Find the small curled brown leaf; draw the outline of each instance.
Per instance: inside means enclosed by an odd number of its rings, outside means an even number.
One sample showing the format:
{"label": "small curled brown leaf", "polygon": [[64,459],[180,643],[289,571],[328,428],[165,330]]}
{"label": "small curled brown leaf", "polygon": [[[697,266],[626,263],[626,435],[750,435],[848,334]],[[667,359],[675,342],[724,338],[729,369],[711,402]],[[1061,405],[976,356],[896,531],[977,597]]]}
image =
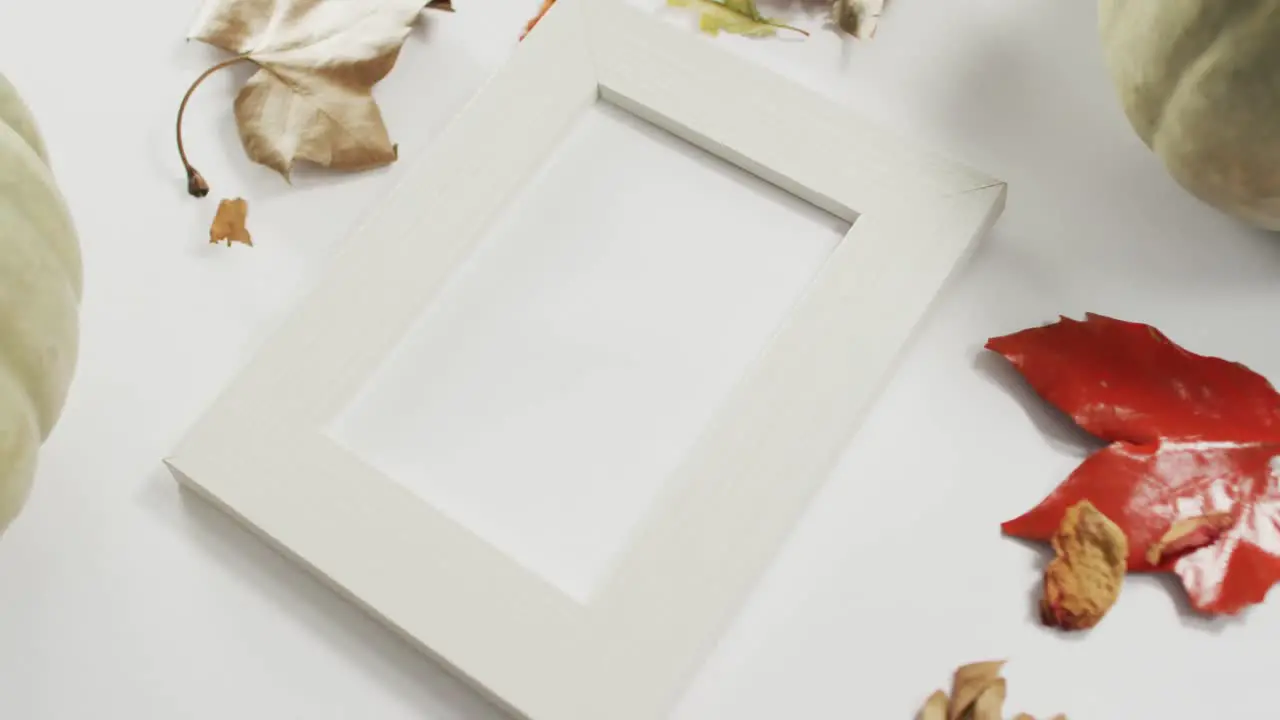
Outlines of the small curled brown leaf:
{"label": "small curled brown leaf", "polygon": [[1005,678],[997,678],[987,685],[977,698],[968,717],[972,720],[1003,720],[1003,705],[1005,701],[1007,689],[1007,684]]}
{"label": "small curled brown leaf", "polygon": [[1067,630],[1080,630],[1094,627],[1118,600],[1126,569],[1128,546],[1124,532],[1113,522],[1086,500],[1073,505],[1067,510],[1051,543],[1056,555],[1045,569],[1041,614],[1043,622],[1047,625]]}
{"label": "small curled brown leaf", "polygon": [[[981,695],[998,682],[1004,685],[999,673],[1006,661],[985,661],[967,664],[957,669],[953,675],[952,690],[948,707],[947,720],[956,720],[966,717],[966,713],[975,705]],[[1003,701],[1003,687],[1001,691]]]}
{"label": "small curled brown leaf", "polygon": [[[961,666],[954,672],[950,697],[942,691],[935,691],[928,699],[917,715],[915,720],[1002,720],[1007,690],[1007,682],[1000,673],[1006,661],[982,661]],[[1013,720],[1035,720],[1034,716],[1024,713],[1018,713]],[[1051,720],[1067,720],[1065,715],[1059,714]]]}
{"label": "small curled brown leaf", "polygon": [[1162,537],[1148,548],[1146,559],[1151,565],[1158,565],[1173,557],[1205,547],[1212,544],[1234,525],[1235,519],[1230,512],[1218,512],[1178,520],[1172,524]]}

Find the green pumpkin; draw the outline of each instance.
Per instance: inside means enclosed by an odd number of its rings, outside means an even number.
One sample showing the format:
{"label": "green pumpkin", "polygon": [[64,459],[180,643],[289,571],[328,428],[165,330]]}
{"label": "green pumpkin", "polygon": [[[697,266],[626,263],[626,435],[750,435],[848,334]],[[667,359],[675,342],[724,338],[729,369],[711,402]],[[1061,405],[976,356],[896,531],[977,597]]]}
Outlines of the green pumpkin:
{"label": "green pumpkin", "polygon": [[0,73],[0,534],[6,529],[25,504],[36,469],[38,451],[60,417],[74,371],[78,350],[78,310],[82,287],[82,268],[78,242],[69,212],[50,172],[44,145],[30,113],[8,80]]}
{"label": "green pumpkin", "polygon": [[1173,177],[1193,194],[1217,208],[1263,228],[1280,231],[1280,0],[1099,0],[1099,28],[1108,68],[1128,119],[1144,142],[1162,159]]}

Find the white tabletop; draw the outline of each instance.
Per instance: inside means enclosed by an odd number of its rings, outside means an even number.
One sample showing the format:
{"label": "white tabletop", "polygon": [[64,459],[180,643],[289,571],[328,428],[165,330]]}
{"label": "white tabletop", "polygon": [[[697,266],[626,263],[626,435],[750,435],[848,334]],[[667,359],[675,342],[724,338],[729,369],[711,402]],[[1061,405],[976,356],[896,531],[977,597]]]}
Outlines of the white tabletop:
{"label": "white tabletop", "polygon": [[[1043,557],[1034,548],[999,536],[999,523],[1035,504],[1093,446],[1037,403],[1006,368],[980,350],[985,338],[1087,310],[1154,324],[1193,350],[1224,356],[1280,379],[1273,311],[1280,302],[1280,240],[1217,214],[1178,189],[1125,123],[1103,67],[1090,2],[896,0],[873,42],[846,44],[825,30],[804,41],[707,38],[1010,183],[1009,208],[962,276],[949,288],[845,458],[680,704],[678,720],[905,718],[964,661],[1008,657],[1009,710],[1093,720],[1169,717],[1261,717],[1269,712],[1280,600],[1231,620],[1208,622],[1189,616],[1174,582],[1131,578],[1113,612],[1090,634],[1068,637],[1039,627],[1032,612]],[[188,112],[187,147],[216,190],[203,202],[187,197],[172,139],[174,110],[187,84],[219,54],[184,38],[195,2],[128,0],[114,3],[19,3],[0,8],[0,66],[34,109],[80,232],[86,269],[81,362],[64,418],[43,451],[36,489],[24,514],[0,543],[0,716],[16,720],[293,718],[486,719],[502,715],[409,647],[214,511],[179,492],[159,460],[324,267],[331,251],[397,178],[403,165],[353,176],[299,171],[292,186],[244,158],[231,115],[231,98],[249,70],[235,67],[205,83]],[[376,94],[403,158],[420,153],[510,51],[536,0],[458,0],[456,15],[430,14]],[[211,247],[205,242],[216,196],[247,196],[256,248]],[[689,16],[661,9],[661,0],[634,0],[692,32]]]}

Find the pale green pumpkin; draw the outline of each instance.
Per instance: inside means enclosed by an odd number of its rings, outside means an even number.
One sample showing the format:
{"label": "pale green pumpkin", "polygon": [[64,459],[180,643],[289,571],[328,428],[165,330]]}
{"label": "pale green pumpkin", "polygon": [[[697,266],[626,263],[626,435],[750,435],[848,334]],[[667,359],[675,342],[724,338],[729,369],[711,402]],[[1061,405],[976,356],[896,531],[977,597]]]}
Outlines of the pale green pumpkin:
{"label": "pale green pumpkin", "polygon": [[83,284],[79,246],[71,218],[49,168],[44,145],[31,115],[8,80],[0,73],[0,534],[7,528],[26,502],[35,472],[38,450],[59,419],[73,375],[78,351],[78,307]]}
{"label": "pale green pumpkin", "polygon": [[1107,65],[1128,118],[1140,137],[1163,160],[1173,178],[1207,203],[1265,229],[1280,230],[1280,0],[1099,0],[1099,27]]}

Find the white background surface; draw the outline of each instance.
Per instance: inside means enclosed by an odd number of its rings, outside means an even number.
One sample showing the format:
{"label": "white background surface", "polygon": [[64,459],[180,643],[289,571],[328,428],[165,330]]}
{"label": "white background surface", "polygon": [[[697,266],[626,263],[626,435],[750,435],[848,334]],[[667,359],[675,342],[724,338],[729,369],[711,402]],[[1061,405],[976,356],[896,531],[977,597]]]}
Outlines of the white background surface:
{"label": "white background surface", "polygon": [[[1191,349],[1221,355],[1280,378],[1280,349],[1270,328],[1280,295],[1280,241],[1220,216],[1177,189],[1127,128],[1101,66],[1092,5],[1008,0],[896,0],[873,43],[843,45],[798,5],[772,7],[818,32],[808,41],[707,38],[1011,183],[1008,210],[968,269],[946,295],[843,462],[684,699],[678,720],[907,718],[958,663],[1009,657],[1010,710],[1091,720],[1266,715],[1280,611],[1273,601],[1236,620],[1207,623],[1184,615],[1175,585],[1144,578],[1131,580],[1114,612],[1092,634],[1068,638],[1038,628],[1031,611],[1042,557],[1033,549],[1000,536],[997,525],[1038,501],[1090,448],[1089,441],[1037,405],[1002,366],[979,350],[986,337],[1088,310],[1155,324]],[[203,505],[180,495],[158,461],[318,273],[332,249],[397,177],[403,165],[361,175],[298,174],[292,187],[244,159],[231,119],[231,98],[248,70],[232,68],[204,85],[189,110],[188,148],[215,190],[204,202],[188,198],[172,142],[172,115],[187,84],[219,54],[183,39],[195,3],[128,0],[118,3],[24,3],[0,8],[0,65],[36,112],[81,234],[87,271],[80,370],[63,421],[44,451],[37,487],[25,513],[0,543],[0,716],[24,720],[103,718],[424,718],[484,720],[501,716],[391,635]],[[430,14],[377,94],[403,158],[415,157],[509,52],[536,0],[460,0],[456,15]],[[256,248],[209,247],[204,241],[217,196],[247,196]],[[711,246],[678,258],[714,277],[718,255]],[[705,227],[692,200],[657,209]],[[653,0],[637,0],[687,29],[691,20]],[[636,165],[632,182],[668,180]]]}

